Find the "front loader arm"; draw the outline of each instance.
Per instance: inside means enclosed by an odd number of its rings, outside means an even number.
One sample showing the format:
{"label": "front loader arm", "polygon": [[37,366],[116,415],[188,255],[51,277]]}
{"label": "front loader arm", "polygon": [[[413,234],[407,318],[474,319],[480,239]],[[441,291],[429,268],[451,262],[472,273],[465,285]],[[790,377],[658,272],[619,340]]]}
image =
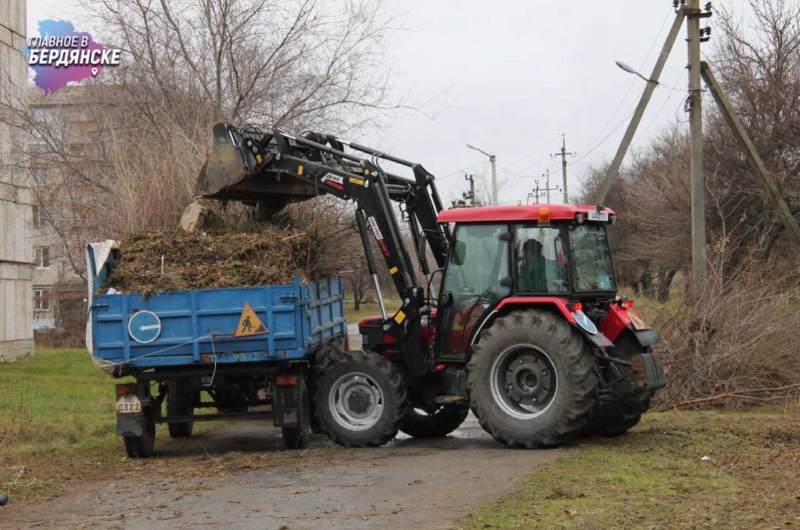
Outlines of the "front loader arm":
{"label": "front loader arm", "polygon": [[[413,261],[404,243],[391,201],[405,202],[407,213],[414,216],[414,224],[431,233],[425,235],[440,266],[445,262],[447,237],[438,227],[435,217],[441,207],[438,198],[427,193],[428,185],[434,190],[432,177],[424,181],[426,193],[420,193],[420,175],[426,175],[415,169],[416,182],[384,173],[375,160],[367,160],[344,151],[344,144],[332,137],[317,135],[305,138],[297,138],[277,131],[239,130],[227,124],[219,124],[214,127],[214,147],[199,177],[197,194],[202,197],[255,203],[272,200],[279,204],[308,198],[325,193],[354,202],[371,274],[375,273],[365,229],[372,234],[380,250],[402,303],[401,308],[392,316],[384,319],[384,331],[397,339],[402,348],[409,372],[419,378],[429,370],[430,353],[421,336],[420,313],[424,303],[424,290],[417,281]],[[358,145],[357,150],[364,152],[368,149]],[[436,233],[429,229],[436,226]]]}

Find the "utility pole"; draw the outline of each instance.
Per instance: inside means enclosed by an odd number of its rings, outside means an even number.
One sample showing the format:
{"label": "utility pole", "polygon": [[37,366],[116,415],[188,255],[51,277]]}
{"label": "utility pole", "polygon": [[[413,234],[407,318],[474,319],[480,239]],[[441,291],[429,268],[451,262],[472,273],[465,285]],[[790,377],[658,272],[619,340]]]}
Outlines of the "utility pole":
{"label": "utility pole", "polygon": [[700,293],[705,284],[707,271],[706,256],[705,193],[704,187],[703,164],[702,96],[700,49],[702,34],[700,28],[700,19],[710,15],[710,12],[703,13],[700,8],[700,0],[689,0],[687,27],[689,81],[689,96],[686,102],[690,113],[690,173],[692,261],[692,281],[696,293]]}
{"label": "utility pole", "polygon": [[549,169],[541,176],[546,179],[544,188],[539,188],[539,179],[536,180],[536,188],[537,198],[536,202],[538,205],[538,198],[540,192],[545,194],[547,199],[547,204],[551,203],[551,198],[550,191],[561,191],[560,186],[550,187],[550,180]]}
{"label": "utility pole", "polygon": [[490,158],[489,159],[491,164],[492,178],[492,205],[498,205],[497,173],[496,175],[496,155],[487,152],[481,149],[470,144],[466,144],[467,147],[471,149],[479,152]]}
{"label": "utility pole", "polygon": [[707,63],[701,61],[701,74],[715,100],[720,108],[727,123],[743,148],[751,163],[761,178],[764,185],[775,204],[777,212],[790,236],[800,246],[800,227],[780,192],[774,179],[768,170],[747,133],[736,115],[730,102],[720,86]]}
{"label": "utility pole", "polygon": [[596,195],[596,201],[599,205],[604,202],[614,180],[617,176],[623,159],[626,154],[654,90],[658,84],[658,80],[660,76],[686,15],[683,7],[676,6],[676,16],[649,78],[646,78],[622,62],[617,62],[618,66],[628,72],[638,75],[647,81],[645,88],[612,162]]}
{"label": "utility pole", "polygon": [[470,191],[463,194],[465,200],[469,201],[471,207],[476,206],[475,196],[475,192],[474,175],[465,175],[465,180],[469,181],[470,185]]}
{"label": "utility pole", "polygon": [[568,205],[568,194],[567,171],[567,156],[574,156],[578,153],[572,152],[566,152],[565,134],[562,133],[562,146],[560,152],[558,153],[551,154],[551,156],[561,156],[562,160],[562,174],[563,196],[563,202]]}

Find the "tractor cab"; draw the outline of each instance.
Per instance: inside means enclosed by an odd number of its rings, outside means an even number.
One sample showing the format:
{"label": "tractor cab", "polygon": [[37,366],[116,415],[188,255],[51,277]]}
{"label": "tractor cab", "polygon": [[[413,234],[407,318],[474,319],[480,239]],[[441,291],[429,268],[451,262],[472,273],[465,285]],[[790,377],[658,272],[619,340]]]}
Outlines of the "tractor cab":
{"label": "tractor cab", "polygon": [[[459,358],[468,355],[473,338],[483,325],[499,314],[520,305],[536,305],[545,310],[565,314],[571,321],[577,308],[605,306],[616,297],[616,282],[605,227],[616,220],[614,212],[607,208],[591,206],[552,205],[519,206],[451,209],[440,212],[439,223],[453,223],[453,239],[438,299],[436,351],[444,358]],[[583,324],[590,328],[591,318]],[[595,322],[597,328],[603,323]]]}

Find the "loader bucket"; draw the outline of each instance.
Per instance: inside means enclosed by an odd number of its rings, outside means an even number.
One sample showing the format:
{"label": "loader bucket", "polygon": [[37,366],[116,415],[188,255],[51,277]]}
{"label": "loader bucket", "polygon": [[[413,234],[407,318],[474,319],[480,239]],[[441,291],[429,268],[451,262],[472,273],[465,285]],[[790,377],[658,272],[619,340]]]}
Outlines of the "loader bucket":
{"label": "loader bucket", "polygon": [[232,133],[227,124],[218,123],[213,128],[213,145],[207,159],[200,172],[196,188],[196,196],[201,197],[219,198],[224,199],[226,195],[225,190],[242,181],[247,175],[247,169],[244,161],[233,142]]}
{"label": "loader bucket", "polygon": [[320,194],[316,187],[276,168],[267,167],[258,172],[252,170],[255,164],[250,153],[238,146],[240,138],[235,128],[225,123],[218,123],[213,128],[213,145],[199,175],[195,193],[197,197],[236,201],[257,205],[267,218],[289,203],[310,199]]}

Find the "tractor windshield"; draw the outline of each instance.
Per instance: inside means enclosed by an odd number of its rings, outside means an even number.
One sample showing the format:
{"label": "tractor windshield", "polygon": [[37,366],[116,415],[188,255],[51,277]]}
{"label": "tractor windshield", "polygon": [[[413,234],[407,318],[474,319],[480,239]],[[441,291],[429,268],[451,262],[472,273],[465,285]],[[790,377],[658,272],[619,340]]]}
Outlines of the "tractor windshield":
{"label": "tractor windshield", "polygon": [[569,226],[569,241],[574,287],[574,291],[607,291],[616,289],[612,263],[607,241],[604,225],[594,223]]}

